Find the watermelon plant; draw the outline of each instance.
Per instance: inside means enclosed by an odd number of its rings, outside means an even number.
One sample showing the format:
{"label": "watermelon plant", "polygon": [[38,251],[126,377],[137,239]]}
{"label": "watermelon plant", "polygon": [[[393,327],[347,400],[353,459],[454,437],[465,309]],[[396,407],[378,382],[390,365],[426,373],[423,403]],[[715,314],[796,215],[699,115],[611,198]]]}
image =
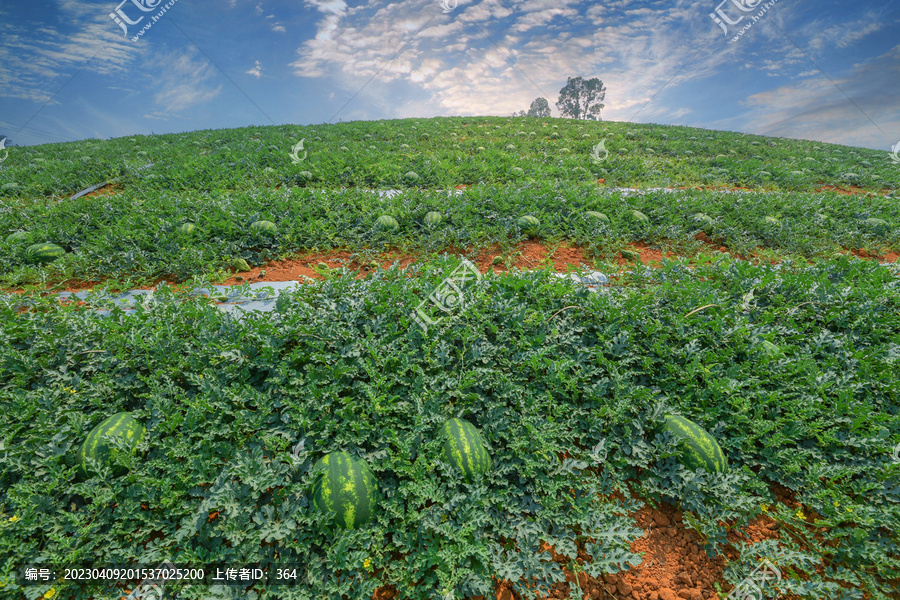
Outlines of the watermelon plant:
{"label": "watermelon plant", "polygon": [[491,459],[486,447],[484,440],[477,428],[469,422],[458,418],[454,418],[446,421],[437,434],[444,440],[442,445],[444,461],[461,471],[465,480],[470,482],[487,473],[491,464]]}
{"label": "watermelon plant", "polygon": [[321,510],[330,514],[334,522],[346,529],[356,528],[369,522],[374,515],[377,504],[378,489],[376,476],[366,461],[343,452],[332,452],[320,459],[313,468],[315,475],[311,494],[314,504]]}
{"label": "watermelon plant", "polygon": [[90,464],[89,460],[93,460],[112,469],[114,475],[122,475],[126,470],[119,462],[119,457],[122,452],[136,454],[138,446],[143,439],[146,433],[144,426],[132,417],[130,413],[122,412],[109,417],[92,429],[81,446],[76,456],[76,463],[78,472],[81,477],[88,477],[95,473]]}

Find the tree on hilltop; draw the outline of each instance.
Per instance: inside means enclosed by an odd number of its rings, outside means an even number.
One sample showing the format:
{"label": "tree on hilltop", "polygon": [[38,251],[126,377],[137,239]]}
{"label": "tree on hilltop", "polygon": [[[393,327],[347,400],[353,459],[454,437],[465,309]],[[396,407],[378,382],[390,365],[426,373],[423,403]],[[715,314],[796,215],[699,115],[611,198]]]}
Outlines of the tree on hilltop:
{"label": "tree on hilltop", "polygon": [[605,98],[606,89],[600,79],[596,78],[585,80],[580,76],[575,78],[567,78],[567,85],[560,90],[560,96],[556,106],[562,116],[576,119],[591,120],[603,120],[599,117],[601,109],[606,106],[602,103]]}
{"label": "tree on hilltop", "polygon": [[539,97],[532,102],[526,116],[543,118],[550,117],[550,110],[548,102],[545,98]]}

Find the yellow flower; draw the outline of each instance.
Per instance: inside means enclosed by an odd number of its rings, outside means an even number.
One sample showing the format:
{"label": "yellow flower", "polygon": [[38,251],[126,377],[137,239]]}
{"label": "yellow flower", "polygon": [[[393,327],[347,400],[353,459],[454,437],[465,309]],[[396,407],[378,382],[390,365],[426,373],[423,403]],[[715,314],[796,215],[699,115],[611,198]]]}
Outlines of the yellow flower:
{"label": "yellow flower", "polygon": [[371,567],[371,563],[370,559],[365,559],[364,564],[364,568],[368,569],[369,568]]}
{"label": "yellow flower", "polygon": [[15,522],[20,519],[18,515],[14,515],[13,517],[9,518],[9,522]]}
{"label": "yellow flower", "polygon": [[765,504],[761,506],[762,511],[765,513],[767,513],[769,508],[767,504],[766,506]]}
{"label": "yellow flower", "polygon": [[54,587],[44,594],[44,598],[49,599],[55,596],[56,595],[56,591],[55,587]]}

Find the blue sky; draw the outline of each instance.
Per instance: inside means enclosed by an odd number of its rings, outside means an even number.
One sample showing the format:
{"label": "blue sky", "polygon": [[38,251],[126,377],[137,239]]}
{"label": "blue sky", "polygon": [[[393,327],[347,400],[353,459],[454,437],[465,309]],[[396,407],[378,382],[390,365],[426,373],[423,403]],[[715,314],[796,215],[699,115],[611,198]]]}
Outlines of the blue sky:
{"label": "blue sky", "polygon": [[[567,77],[601,78],[607,88],[603,120],[671,124],[813,140],[887,150],[900,139],[900,3],[896,0],[702,0],[581,2],[570,0],[444,0],[416,0],[400,2],[345,0],[129,0],[123,3],[90,0],[4,0],[0,6],[0,132],[16,145],[286,123],[300,124],[417,117],[491,115],[508,116],[544,96],[556,118],[555,104]],[[126,25],[128,34],[109,16],[117,10],[137,25]],[[135,36],[168,2],[172,5],[134,42]]]}

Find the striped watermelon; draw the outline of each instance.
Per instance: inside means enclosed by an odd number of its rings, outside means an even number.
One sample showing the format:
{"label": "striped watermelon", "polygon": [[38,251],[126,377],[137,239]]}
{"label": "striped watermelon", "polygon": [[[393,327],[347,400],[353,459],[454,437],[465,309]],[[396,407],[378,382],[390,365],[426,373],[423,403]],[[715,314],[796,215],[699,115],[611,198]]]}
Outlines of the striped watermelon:
{"label": "striped watermelon", "polygon": [[529,215],[520,217],[517,221],[517,225],[525,234],[533,237],[537,235],[540,226],[540,222],[536,217]]}
{"label": "striped watermelon", "polygon": [[676,415],[667,415],[663,429],[672,433],[676,438],[680,439],[680,444],[683,450],[680,462],[689,469],[703,468],[712,472],[724,472],[727,467],[727,459],[715,439],[707,432],[691,421]]}
{"label": "striped watermelon", "polygon": [[377,504],[377,483],[375,475],[365,460],[351,456],[345,452],[333,452],[320,459],[312,469],[318,472],[313,482],[312,497],[314,504],[322,510],[331,513],[336,523],[342,527],[350,529],[367,523],[372,517]]}
{"label": "striped watermelon", "polygon": [[388,215],[381,215],[377,220],[377,225],[380,229],[388,231],[396,231],[399,227],[399,223],[392,217]]}
{"label": "striped watermelon", "polygon": [[18,231],[13,233],[6,237],[5,242],[8,243],[27,239],[30,235],[30,233],[26,231]]}
{"label": "striped watermelon", "polygon": [[403,179],[408,183],[413,183],[417,182],[420,178],[418,174],[412,171],[404,173]]}
{"label": "striped watermelon", "polygon": [[760,345],[760,351],[764,356],[772,358],[777,356],[781,353],[781,349],[775,344],[767,340],[763,340]]}
{"label": "striped watermelon", "polygon": [[30,263],[34,264],[39,263],[49,263],[66,254],[66,251],[61,247],[57,245],[48,243],[40,243],[29,246],[26,250],[26,260]]}
{"label": "striped watermelon", "polygon": [[435,226],[439,225],[443,221],[443,216],[441,212],[431,211],[425,214],[424,220],[425,224]]}
{"label": "striped watermelon", "polygon": [[868,228],[872,229],[877,233],[882,233],[886,231],[889,227],[888,223],[884,220],[876,218],[869,218],[864,220],[864,225]]}
{"label": "striped watermelon", "polygon": [[178,232],[186,234],[190,234],[194,232],[196,228],[195,224],[191,222],[187,222],[180,226],[177,230]]}
{"label": "striped watermelon", "polygon": [[467,421],[457,418],[453,418],[444,424],[439,431],[438,435],[444,438],[443,451],[446,462],[460,469],[465,480],[470,482],[477,476],[485,474],[489,470],[491,463],[491,459],[485,447],[485,443],[480,433],[476,427]]}
{"label": "striped watermelon", "polygon": [[277,230],[277,226],[273,222],[265,220],[261,220],[255,222],[251,224],[251,229],[255,230],[260,233],[274,234]]}
{"label": "striped watermelon", "polygon": [[86,477],[93,473],[86,459],[92,458],[112,468],[115,475],[120,475],[126,471],[123,467],[113,466],[114,459],[120,450],[103,438],[110,437],[124,441],[126,445],[134,455],[137,446],[142,440],[146,432],[145,428],[127,412],[123,412],[114,415],[104,420],[89,433],[76,456],[77,467],[80,475]]}
{"label": "striped watermelon", "polygon": [[595,211],[588,211],[584,214],[593,219],[597,219],[607,224],[611,223],[607,215],[603,213]]}
{"label": "striped watermelon", "polygon": [[697,223],[702,229],[706,230],[713,226],[714,222],[711,217],[703,213],[695,213],[691,216],[691,220]]}
{"label": "striped watermelon", "polygon": [[649,219],[647,215],[637,210],[632,210],[629,214],[630,217],[636,221],[647,223],[649,223]]}

